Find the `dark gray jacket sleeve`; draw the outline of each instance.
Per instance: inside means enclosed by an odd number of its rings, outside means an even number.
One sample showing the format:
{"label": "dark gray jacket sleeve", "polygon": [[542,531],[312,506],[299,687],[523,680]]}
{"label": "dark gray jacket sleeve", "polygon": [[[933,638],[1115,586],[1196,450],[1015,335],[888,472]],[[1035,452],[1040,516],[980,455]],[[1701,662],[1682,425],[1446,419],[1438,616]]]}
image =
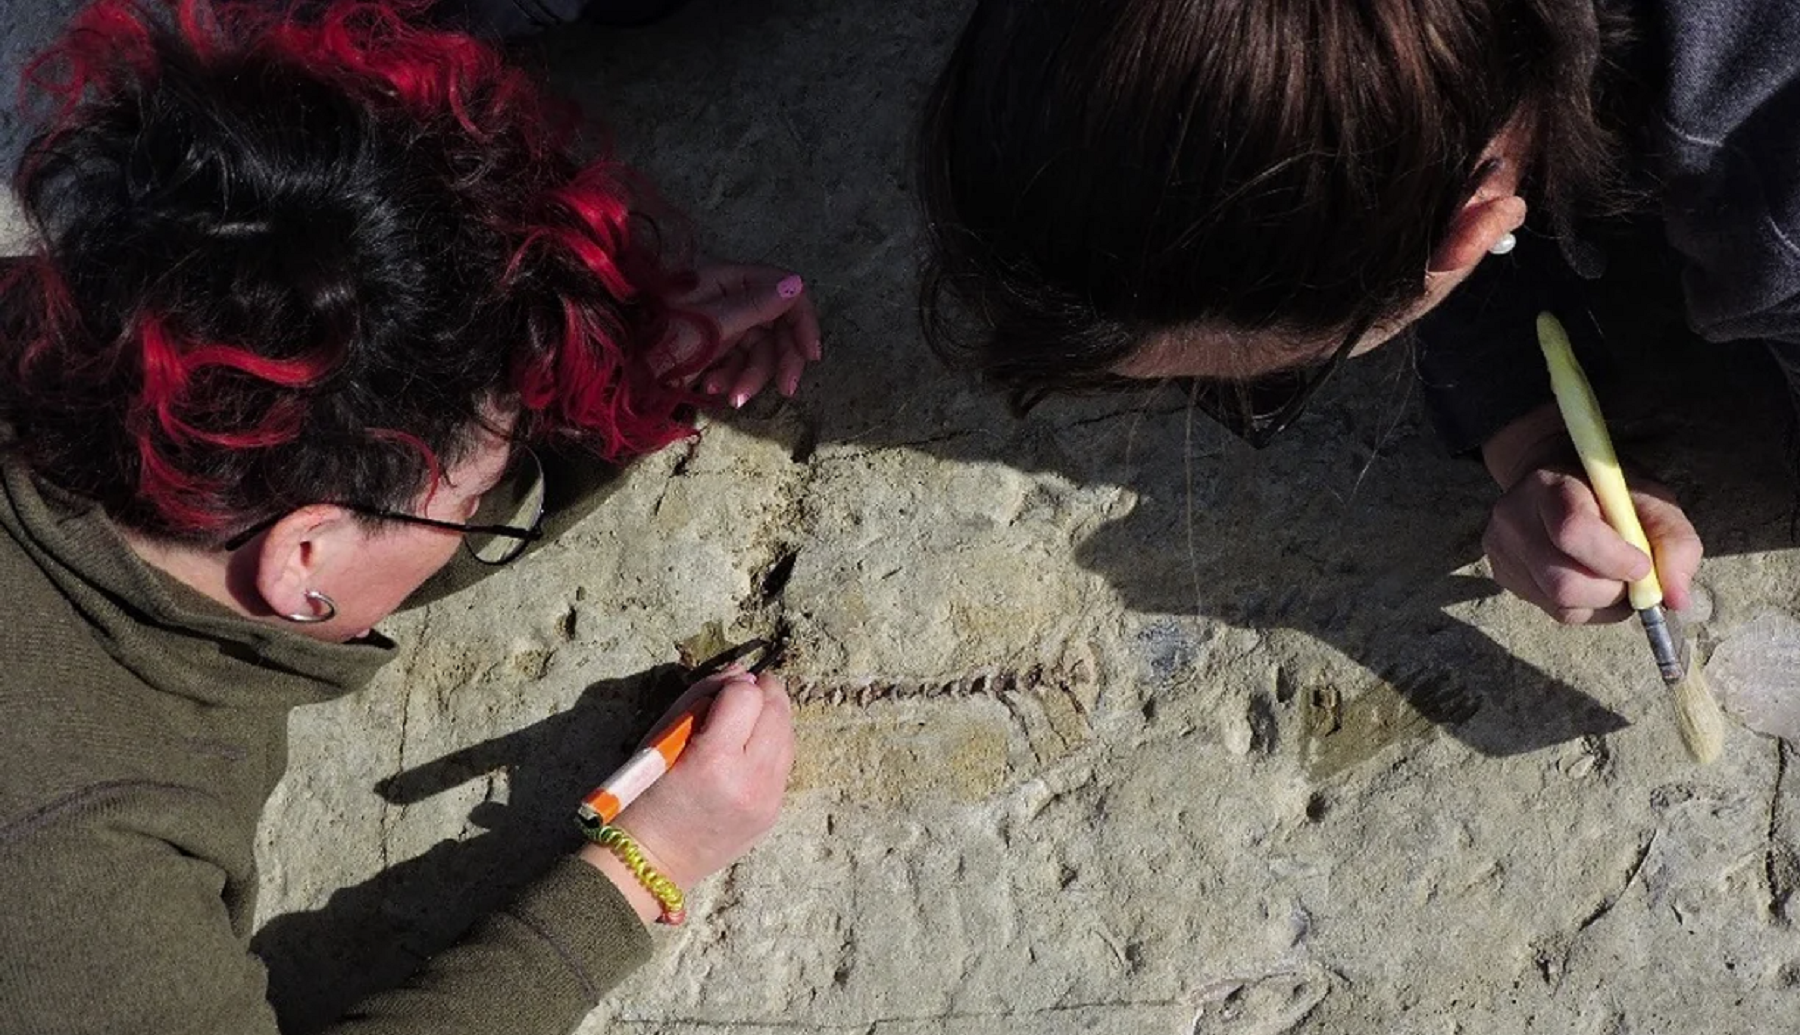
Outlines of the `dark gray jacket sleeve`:
{"label": "dark gray jacket sleeve", "polygon": [[1684,260],[1683,294],[1691,327],[1708,341],[1762,340],[1800,346],[1800,9],[1789,0],[1662,0],[1656,4],[1667,49],[1666,103],[1652,132],[1662,160],[1664,178],[1663,213],[1669,242]]}
{"label": "dark gray jacket sleeve", "polygon": [[[1800,387],[1800,6],[1788,0],[1625,0],[1655,47],[1662,94],[1645,133],[1649,171],[1655,175],[1666,239],[1682,265],[1681,289],[1688,324],[1706,341],[1765,343]],[[1549,397],[1529,324],[1538,309],[1551,308],[1567,319],[1584,308],[1555,251],[1540,240],[1526,242],[1508,261],[1486,260],[1479,272],[1421,325],[1420,370],[1431,415],[1452,451],[1473,449],[1506,423]],[[1578,332],[1572,326],[1584,363],[1600,352]]]}

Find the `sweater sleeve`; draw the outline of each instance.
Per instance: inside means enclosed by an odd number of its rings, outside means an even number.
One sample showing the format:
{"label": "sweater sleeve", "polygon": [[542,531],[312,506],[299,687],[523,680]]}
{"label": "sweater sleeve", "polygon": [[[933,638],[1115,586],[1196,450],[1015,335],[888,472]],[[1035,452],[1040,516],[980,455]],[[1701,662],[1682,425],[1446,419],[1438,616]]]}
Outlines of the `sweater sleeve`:
{"label": "sweater sleeve", "polygon": [[275,1032],[275,1018],[264,998],[266,981],[260,962],[248,954],[229,921],[224,871],[175,839],[147,835],[144,820],[154,809],[198,823],[209,814],[208,802],[179,787],[93,787],[0,830],[0,1015],[8,1032],[83,1035],[124,1032],[185,1032],[201,1035]]}
{"label": "sweater sleeve", "polygon": [[620,891],[596,869],[574,857],[566,857],[508,908],[481,921],[463,942],[438,956],[402,987],[372,996],[327,1032],[331,1035],[438,1035],[445,1033],[560,1033],[571,1032],[607,991],[648,958],[651,947],[648,933]]}
{"label": "sweater sleeve", "polygon": [[[151,834],[145,816],[167,833],[171,815],[192,817],[193,834],[204,839],[205,803],[189,801],[191,790],[152,788],[109,789],[90,804],[64,808],[0,833],[0,1012],[8,1032],[110,1035],[122,1032],[181,1032],[196,1035],[277,1035],[277,1021],[266,999],[266,973],[232,925],[225,871],[185,845],[186,837]],[[327,1031],[335,1035],[500,1034],[564,1035],[650,953],[650,937],[621,893],[601,873],[569,856],[502,910],[482,920],[459,944],[437,956],[400,988],[372,995]]]}

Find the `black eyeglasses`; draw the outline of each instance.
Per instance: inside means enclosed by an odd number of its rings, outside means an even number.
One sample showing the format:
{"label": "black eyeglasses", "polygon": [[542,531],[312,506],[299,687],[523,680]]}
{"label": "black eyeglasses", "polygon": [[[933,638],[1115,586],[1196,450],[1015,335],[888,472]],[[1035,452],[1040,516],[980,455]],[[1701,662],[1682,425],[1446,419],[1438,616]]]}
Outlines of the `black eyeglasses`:
{"label": "black eyeglasses", "polygon": [[1373,317],[1366,316],[1359,319],[1330,356],[1322,364],[1280,371],[1241,381],[1198,379],[1194,382],[1193,404],[1227,430],[1258,450],[1263,448],[1297,419],[1322,386],[1353,352],[1373,323]]}
{"label": "black eyeglasses", "polygon": [[[370,517],[460,532],[464,537],[464,546],[479,563],[501,566],[519,557],[531,543],[543,539],[542,524],[546,486],[540,461],[529,448],[521,448],[498,484],[484,494],[474,523],[451,522],[349,502],[337,502],[332,504]],[[281,513],[240,532],[222,545],[226,551],[236,550],[286,516]]]}

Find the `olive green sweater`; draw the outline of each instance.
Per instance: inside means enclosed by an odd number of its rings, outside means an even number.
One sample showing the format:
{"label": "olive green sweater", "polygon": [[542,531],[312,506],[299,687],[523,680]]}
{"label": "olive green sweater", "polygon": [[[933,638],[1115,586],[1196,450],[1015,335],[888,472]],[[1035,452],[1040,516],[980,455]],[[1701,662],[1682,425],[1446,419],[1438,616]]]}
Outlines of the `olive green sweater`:
{"label": "olive green sweater", "polygon": [[[156,1033],[255,1035],[277,1031],[262,966],[248,950],[257,884],[253,848],[257,817],[286,765],[286,714],[294,706],[330,700],[360,688],[392,652],[388,647],[323,643],[242,618],[143,565],[97,508],[51,497],[12,464],[0,468],[0,580],[6,612],[0,627],[0,1031],[8,1033]],[[565,860],[405,984],[365,1000],[332,1032],[461,1034],[567,1032],[650,951],[648,934],[617,889],[597,871],[573,858]]]}

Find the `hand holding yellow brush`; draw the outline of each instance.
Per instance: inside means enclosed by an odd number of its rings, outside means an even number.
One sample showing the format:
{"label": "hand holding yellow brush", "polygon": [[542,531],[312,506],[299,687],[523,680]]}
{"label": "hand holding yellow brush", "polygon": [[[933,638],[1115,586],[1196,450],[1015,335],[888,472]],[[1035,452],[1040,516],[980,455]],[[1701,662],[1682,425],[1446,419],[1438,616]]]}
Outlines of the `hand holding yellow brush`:
{"label": "hand holding yellow brush", "polygon": [[1619,535],[1653,559],[1652,570],[1646,576],[1628,583],[1628,598],[1641,620],[1665,684],[1672,690],[1679,732],[1690,755],[1700,763],[1711,763],[1721,751],[1724,732],[1722,715],[1697,666],[1691,665],[1686,640],[1674,618],[1663,610],[1663,592],[1654,568],[1655,556],[1640,523],[1596,399],[1560,322],[1548,312],[1538,316],[1537,330],[1559,409],[1604,516]]}

